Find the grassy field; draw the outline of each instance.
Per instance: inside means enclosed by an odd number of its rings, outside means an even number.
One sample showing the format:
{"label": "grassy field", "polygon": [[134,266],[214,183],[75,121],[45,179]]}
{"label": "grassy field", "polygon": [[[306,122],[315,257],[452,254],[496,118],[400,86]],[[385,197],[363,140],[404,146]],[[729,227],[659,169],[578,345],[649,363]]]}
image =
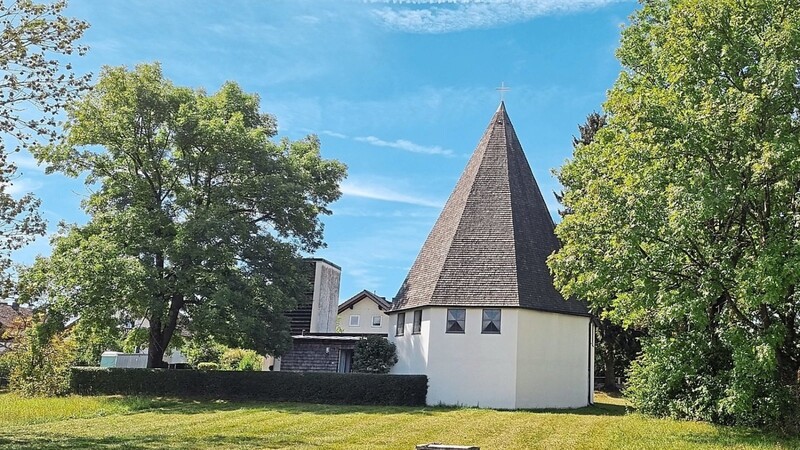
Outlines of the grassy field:
{"label": "grassy field", "polygon": [[151,398],[75,397],[48,399],[23,399],[10,394],[0,394],[0,449],[63,449],[68,448],[133,449],[171,448],[178,449],[228,448],[357,449],[413,449],[416,444],[434,442],[480,446],[482,450],[539,448],[614,449],[626,448],[647,449],[800,448],[800,440],[743,429],[716,427],[707,424],[650,419],[629,412],[622,400],[599,395],[597,406],[571,411],[516,412],[458,408],[359,407],[280,403],[270,404],[251,402],[177,401]]}

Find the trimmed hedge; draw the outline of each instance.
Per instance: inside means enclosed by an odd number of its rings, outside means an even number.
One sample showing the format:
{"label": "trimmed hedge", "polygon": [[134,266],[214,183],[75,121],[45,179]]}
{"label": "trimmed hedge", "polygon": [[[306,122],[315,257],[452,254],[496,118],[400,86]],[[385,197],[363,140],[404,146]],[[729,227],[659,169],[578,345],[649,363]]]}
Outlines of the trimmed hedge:
{"label": "trimmed hedge", "polygon": [[71,388],[73,393],[85,395],[111,395],[115,394],[260,400],[264,401],[370,405],[425,406],[427,392],[427,377],[423,375],[409,375],[317,373],[232,371],[213,371],[150,369],[133,369],[86,367],[72,367]]}

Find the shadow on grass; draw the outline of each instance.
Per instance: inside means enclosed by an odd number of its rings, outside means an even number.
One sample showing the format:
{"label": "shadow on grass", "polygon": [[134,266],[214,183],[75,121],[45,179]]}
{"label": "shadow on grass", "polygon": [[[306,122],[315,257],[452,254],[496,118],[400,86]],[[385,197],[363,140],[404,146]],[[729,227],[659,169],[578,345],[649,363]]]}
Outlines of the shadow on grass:
{"label": "shadow on grass", "polygon": [[[326,415],[349,414],[369,414],[390,415],[394,414],[415,415],[434,415],[464,409],[474,409],[470,407],[448,406],[424,406],[415,407],[393,406],[318,404],[285,402],[268,402],[243,399],[231,400],[209,399],[183,399],[121,396],[109,398],[112,402],[120,402],[129,412],[152,412],[162,414],[170,414],[187,415],[239,410],[268,411],[292,414],[317,414]],[[588,407],[573,409],[546,409],[518,410],[531,413],[566,414],[604,416],[622,416],[634,410],[624,405],[598,402]]]}
{"label": "shadow on grass", "polygon": [[160,448],[168,444],[173,448],[228,448],[232,447],[251,448],[289,448],[308,443],[303,440],[282,438],[276,439],[243,436],[232,433],[228,435],[205,435],[201,437],[194,437],[183,435],[177,437],[166,435],[151,435],[139,434],[131,436],[114,436],[100,437],[78,436],[53,433],[41,433],[26,435],[0,433],[0,448],[5,450],[18,449],[34,449],[49,450],[72,449],[121,449],[140,450]]}
{"label": "shadow on grass", "polygon": [[424,407],[357,405],[319,404],[308,403],[276,402],[243,399],[229,400],[213,399],[209,398],[179,399],[164,397],[138,397],[116,396],[107,398],[114,403],[118,403],[131,413],[150,412],[161,414],[176,414],[181,415],[204,414],[225,411],[247,410],[252,411],[264,411],[299,414],[320,414],[324,415],[337,414],[377,414],[384,415],[399,414],[426,415],[458,409],[451,407]]}
{"label": "shadow on grass", "polygon": [[562,409],[536,410],[532,412],[545,412],[555,414],[568,414],[583,415],[606,416],[622,416],[634,412],[633,408],[624,405],[596,402],[594,405],[582,408],[574,409]]}
{"label": "shadow on grass", "polygon": [[739,448],[746,446],[757,448],[789,448],[796,449],[800,448],[800,437],[783,435],[778,433],[761,431],[754,429],[720,426],[714,426],[714,433],[690,433],[682,434],[676,438],[677,441],[684,442],[696,447],[709,446],[720,446],[726,448]]}

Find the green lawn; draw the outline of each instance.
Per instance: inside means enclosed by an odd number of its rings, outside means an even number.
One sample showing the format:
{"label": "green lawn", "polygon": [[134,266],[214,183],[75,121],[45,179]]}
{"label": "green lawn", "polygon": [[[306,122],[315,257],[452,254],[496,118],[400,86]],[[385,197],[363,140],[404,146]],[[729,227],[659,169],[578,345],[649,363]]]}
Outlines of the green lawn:
{"label": "green lawn", "polygon": [[571,411],[517,412],[453,408],[367,407],[276,403],[200,401],[178,401],[148,398],[98,397],[75,397],[48,399],[23,399],[10,394],[0,394],[0,449],[124,448],[129,449],[180,448],[404,449],[411,450],[417,444],[434,441],[455,444],[479,445],[482,450],[540,448],[616,449],[625,448],[692,448],[711,449],[734,448],[800,448],[800,440],[783,438],[750,430],[711,426],[707,424],[651,419],[627,412],[623,401],[599,395],[597,406]]}

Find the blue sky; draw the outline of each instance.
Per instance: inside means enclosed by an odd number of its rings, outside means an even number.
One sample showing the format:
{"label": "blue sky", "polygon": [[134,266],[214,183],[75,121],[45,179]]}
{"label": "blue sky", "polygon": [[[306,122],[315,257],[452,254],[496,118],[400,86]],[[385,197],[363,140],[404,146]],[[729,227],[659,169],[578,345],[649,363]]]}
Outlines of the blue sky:
{"label": "blue sky", "polygon": [[[571,155],[571,139],[589,112],[600,110],[604,97],[621,69],[614,55],[621,28],[638,3],[618,0],[397,1],[298,0],[276,1],[72,1],[67,12],[92,24],[82,42],[90,46],[89,54],[73,62],[77,71],[98,74],[102,66],[159,61],[167,77],[177,84],[214,92],[227,80],[237,81],[246,91],[260,94],[263,110],[277,116],[280,136],[296,139],[312,133],[320,136],[323,156],[347,163],[349,176],[342,186],[343,197],[332,206],[333,215],[324,218],[327,247],[316,254],[342,266],[341,300],[365,289],[393,298],[500,100],[496,88],[502,81],[512,89],[506,95],[506,106],[537,180],[555,219],[557,182],[550,173]],[[52,232],[59,221],[86,223],[79,204],[89,191],[80,181],[43,173],[28,154],[14,155],[20,170],[11,192],[33,192],[41,198],[43,211]],[[47,237],[14,254],[17,261],[30,264],[36,254],[49,254]]]}

